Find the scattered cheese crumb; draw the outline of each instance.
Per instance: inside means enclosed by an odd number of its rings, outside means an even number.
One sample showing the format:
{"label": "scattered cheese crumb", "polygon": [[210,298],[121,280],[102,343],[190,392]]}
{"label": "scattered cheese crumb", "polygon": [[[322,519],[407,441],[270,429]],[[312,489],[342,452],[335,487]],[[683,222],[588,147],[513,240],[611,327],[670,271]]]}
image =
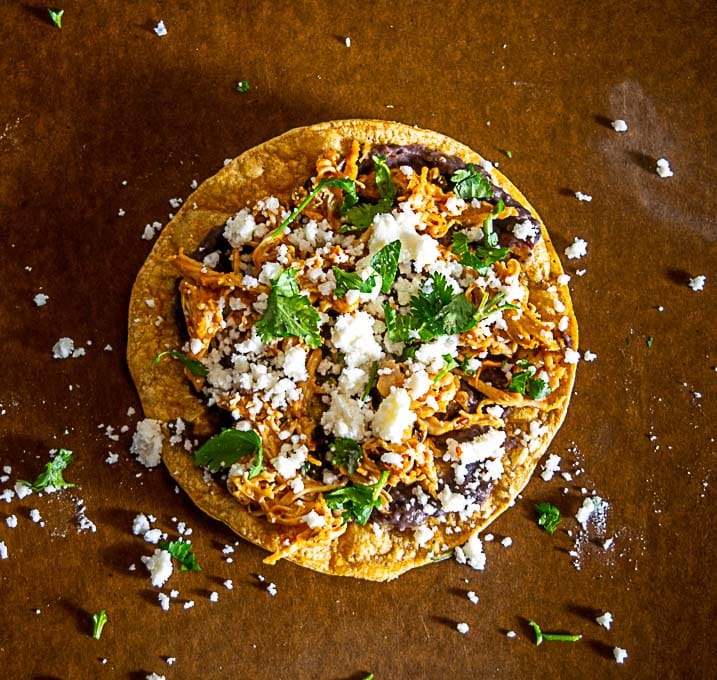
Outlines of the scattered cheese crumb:
{"label": "scattered cheese crumb", "polygon": [[588,194],[586,194],[580,191],[576,191],[575,193],[575,197],[580,201],[585,202],[591,202],[592,200],[592,196]]}
{"label": "scattered cheese crumb", "polygon": [[163,20],[160,20],[157,25],[153,29],[156,35],[160,37],[166,36],[168,32]]}
{"label": "scattered cheese crumb", "polygon": [[575,237],[574,242],[566,248],[564,252],[568,259],[579,259],[587,254],[587,242],[579,237]]}
{"label": "scattered cheese crumb", "polygon": [[233,588],[233,583],[231,579],[226,579],[223,584],[228,590],[232,590]]}
{"label": "scattered cheese crumb", "polygon": [[615,131],[620,133],[628,131],[628,126],[625,120],[621,119],[617,119],[611,122],[611,126]]}
{"label": "scattered cheese crumb", "polygon": [[120,208],[118,210],[118,216],[121,217],[125,216],[126,213],[124,209]]}
{"label": "scattered cheese crumb", "polygon": [[485,570],[486,556],[483,550],[481,541],[477,534],[474,534],[465,545],[456,547],[454,553],[456,562],[460,564],[467,564],[474,569],[479,570]]}
{"label": "scattered cheese crumb", "polygon": [[511,537],[505,537],[501,542],[502,545],[506,548],[511,546],[513,542]]}
{"label": "scattered cheese crumb", "polygon": [[132,525],[132,533],[135,535],[143,535],[150,530],[150,525],[147,516],[143,513],[139,513],[134,519]]}
{"label": "scattered cheese crumb", "polygon": [[184,609],[187,610],[194,607],[195,602],[193,601],[195,600],[190,600],[186,602],[185,602],[183,606]]}
{"label": "scattered cheese crumb", "polygon": [[29,513],[30,518],[34,523],[38,523],[41,522],[41,517],[40,513],[38,509],[34,508],[30,510],[30,515]]}
{"label": "scattered cheese crumb", "polygon": [[2,541],[0,541],[0,560],[3,560],[8,559],[8,550],[6,544]]}
{"label": "scattered cheese crumb", "polygon": [[612,613],[606,612],[595,619],[598,624],[608,630],[610,630],[611,625],[613,621]]}
{"label": "scattered cheese crumb", "polygon": [[266,589],[270,596],[275,597],[278,591],[277,590],[277,586],[272,582],[270,582],[266,587]]}
{"label": "scattered cheese crumb", "polygon": [[703,291],[706,280],[706,276],[700,275],[689,279],[688,285],[694,292]]}
{"label": "scattered cheese crumb", "polygon": [[474,604],[478,604],[479,602],[479,598],[477,594],[473,591],[468,591],[467,594],[467,598]]}
{"label": "scattered cheese crumb", "polygon": [[173,568],[171,554],[166,550],[156,549],[151,556],[142,556],[141,559],[150,573],[152,585],[156,587],[162,587],[172,574]]}
{"label": "scattered cheese crumb", "polygon": [[589,350],[586,350],[583,355],[583,357],[584,361],[588,362],[592,362],[593,361],[597,358],[597,354]]}
{"label": "scattered cheese crumb", "polygon": [[214,603],[218,602],[219,598],[218,592],[214,591],[210,593],[209,598],[210,602]]}
{"label": "scattered cheese crumb", "polygon": [[555,473],[559,471],[561,461],[561,457],[555,454],[550,454],[543,466],[543,471],[541,474],[541,478],[546,482],[551,481]]}
{"label": "scattered cheese crumb", "polygon": [[170,666],[172,666],[176,661],[176,657],[169,657],[166,659],[166,663]]}
{"label": "scattered cheese crumb", "polygon": [[148,418],[146,418],[137,423],[130,450],[146,468],[151,468],[156,467],[161,462],[162,434],[160,421]]}
{"label": "scattered cheese crumb", "polygon": [[661,158],[657,160],[656,169],[657,174],[662,178],[668,178],[673,176],[674,174],[670,167],[669,162],[666,158]]}
{"label": "scattered cheese crumb", "polygon": [[347,36],[344,41],[346,47],[350,47],[351,45],[351,38]]}
{"label": "scattered cheese crumb", "polygon": [[52,346],[52,356],[56,359],[65,359],[73,355],[74,347],[74,339],[67,337],[62,337]]}
{"label": "scattered cheese crumb", "polygon": [[9,515],[6,519],[6,523],[9,528],[16,528],[18,523],[18,521],[17,516],[13,514],[14,515]]}
{"label": "scattered cheese crumb", "polygon": [[160,606],[163,611],[169,611],[170,605],[170,600],[168,596],[164,593],[158,593],[158,599]]}
{"label": "scattered cheese crumb", "polygon": [[461,622],[456,625],[456,627],[457,631],[462,634],[464,635],[468,633],[470,629],[469,625],[465,622]]}
{"label": "scattered cheese crumb", "polygon": [[623,664],[628,655],[627,651],[625,649],[618,647],[613,648],[613,653],[615,660],[618,664]]}
{"label": "scattered cheese crumb", "polygon": [[46,305],[49,298],[49,296],[43,293],[39,293],[34,296],[33,300],[36,306],[40,307]]}
{"label": "scattered cheese crumb", "polygon": [[565,363],[572,364],[577,364],[580,358],[579,352],[570,348],[566,348],[565,355],[564,359]]}

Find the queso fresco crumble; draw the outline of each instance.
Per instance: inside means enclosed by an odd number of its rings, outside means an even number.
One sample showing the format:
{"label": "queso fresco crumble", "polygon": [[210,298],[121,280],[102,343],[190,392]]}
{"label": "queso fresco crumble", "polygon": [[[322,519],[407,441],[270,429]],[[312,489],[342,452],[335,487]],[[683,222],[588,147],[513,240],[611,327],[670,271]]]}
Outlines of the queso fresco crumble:
{"label": "queso fresco crumble", "polygon": [[[533,258],[543,236],[535,216],[491,179],[491,164],[472,165],[419,145],[360,148],[356,141],[345,156],[330,152],[316,160],[316,175],[297,187],[292,197],[266,196],[244,207],[208,236],[192,256],[181,251],[171,260],[181,275],[179,290],[188,336],[183,352],[163,351],[184,363],[185,375],[210,406],[225,414],[225,429],[198,449],[194,460],[214,472],[228,470],[228,488],[240,504],[287,529],[286,545],[268,560],[274,562],[307,542],[324,545],[345,531],[348,521],[364,524],[371,518],[377,532],[387,525],[414,533],[418,544],[432,550],[436,525],[467,523],[503,474],[507,453],[517,448],[537,451],[548,434],[543,415],[564,405],[566,390],[558,390],[578,357],[571,335],[565,276],[553,281]],[[511,416],[523,413],[522,428]]]}

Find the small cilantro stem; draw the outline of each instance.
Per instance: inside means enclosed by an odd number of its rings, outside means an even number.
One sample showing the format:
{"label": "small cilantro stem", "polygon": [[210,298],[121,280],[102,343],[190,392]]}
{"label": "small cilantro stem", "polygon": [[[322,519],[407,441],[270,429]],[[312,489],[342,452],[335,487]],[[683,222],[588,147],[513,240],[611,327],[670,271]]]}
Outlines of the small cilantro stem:
{"label": "small cilantro stem", "polygon": [[561,634],[543,633],[539,625],[535,621],[531,620],[528,623],[534,630],[536,637],[536,646],[538,646],[544,641],[575,642],[581,640],[582,635],[578,634]]}
{"label": "small cilantro stem", "polygon": [[93,631],[92,635],[94,639],[99,640],[101,636],[104,626],[108,622],[108,618],[105,610],[101,610],[96,614],[92,614]]}

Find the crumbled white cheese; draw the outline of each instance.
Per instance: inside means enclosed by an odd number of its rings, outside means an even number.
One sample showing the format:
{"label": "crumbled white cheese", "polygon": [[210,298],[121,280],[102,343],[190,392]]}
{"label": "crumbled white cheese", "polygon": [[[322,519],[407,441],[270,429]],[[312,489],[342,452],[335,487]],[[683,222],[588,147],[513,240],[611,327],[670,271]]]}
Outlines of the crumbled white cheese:
{"label": "crumbled white cheese", "polygon": [[374,320],[371,315],[364,311],[359,311],[352,314],[342,314],[336,321],[332,329],[331,336],[334,346],[345,354],[345,361],[348,366],[360,366],[367,363],[380,360],[384,355],[383,350],[374,337],[373,326]]}
{"label": "crumbled white cheese", "polygon": [[706,280],[706,276],[700,275],[689,279],[688,286],[695,292],[703,290],[705,285]]}
{"label": "crumbled white cheese", "polygon": [[529,220],[525,220],[515,224],[513,228],[513,233],[516,238],[525,241],[531,241],[539,235],[540,231],[539,227]]}
{"label": "crumbled white cheese", "polygon": [[435,528],[430,527],[424,524],[414,528],[414,539],[417,545],[421,547],[425,546],[433,537],[435,533]]}
{"label": "crumbled white cheese", "polygon": [[33,300],[36,306],[40,307],[46,305],[49,298],[49,296],[43,293],[39,293],[34,296]]}
{"label": "crumbled white cheese", "polygon": [[168,32],[163,20],[160,20],[154,28],[153,30],[157,36],[161,37],[166,36]]}
{"label": "crumbled white cheese", "polygon": [[14,486],[14,491],[17,496],[20,501],[33,493],[32,489],[28,486],[20,481],[17,481]]}
{"label": "crumbled white cheese", "polygon": [[233,248],[237,248],[252,239],[255,230],[257,226],[253,215],[251,211],[247,209],[242,209],[233,216],[228,219],[224,227],[223,235]]}
{"label": "crumbled white cheese", "polygon": [[169,611],[170,605],[170,598],[164,593],[158,593],[158,599],[160,606],[163,611]]}
{"label": "crumbled white cheese", "polygon": [[218,592],[214,591],[212,591],[209,596],[209,601],[213,603],[214,603],[218,602],[219,598],[219,596]]}
{"label": "crumbled white cheese", "polygon": [[142,556],[141,559],[150,573],[152,585],[156,587],[162,587],[172,574],[173,570],[172,559],[170,554],[167,550],[159,549],[155,549],[154,553],[150,556]]}
{"label": "crumbled white cheese", "polygon": [[440,253],[437,241],[427,234],[419,234],[416,228],[419,224],[421,218],[407,206],[402,210],[396,210],[392,213],[378,214],[373,221],[373,228],[369,242],[369,251],[372,255],[385,246],[397,239],[401,241],[400,263],[412,263],[417,272],[421,272],[427,266],[440,258]]}
{"label": "crumbled white cheese", "polygon": [[579,352],[570,348],[566,348],[565,353],[564,361],[568,364],[577,364],[580,359],[580,355]]}
{"label": "crumbled white cheese", "polygon": [[454,552],[456,561],[460,564],[467,564],[477,570],[485,570],[486,556],[483,551],[482,542],[476,533],[462,546],[456,547]]}
{"label": "crumbled white cheese", "polygon": [[551,481],[555,473],[559,472],[561,460],[561,457],[556,454],[550,454],[543,465],[543,470],[540,477],[546,482]]}
{"label": "crumbled white cheese", "polygon": [[68,337],[62,337],[52,346],[52,356],[56,359],[66,359],[72,355],[75,348],[73,339]]}
{"label": "crumbled white cheese", "polygon": [[132,533],[138,536],[143,535],[151,529],[150,524],[147,517],[144,513],[140,513],[133,519],[132,528]]}
{"label": "crumbled white cheese", "polygon": [[16,515],[12,514],[13,515],[9,515],[6,519],[6,523],[9,528],[16,528],[18,523],[18,520]]}
{"label": "crumbled white cheese", "polygon": [[597,354],[589,350],[587,350],[583,353],[583,357],[584,361],[588,362],[592,362],[593,361],[597,358]]}
{"label": "crumbled white cheese", "polygon": [[474,604],[478,604],[479,602],[479,596],[473,591],[468,591],[467,594],[467,598]]}
{"label": "crumbled white cheese", "polygon": [[307,351],[306,349],[297,345],[287,350],[284,356],[283,366],[283,370],[287,377],[295,381],[303,381],[307,379],[308,375],[306,367]]}
{"label": "crumbled white cheese", "polygon": [[158,544],[162,537],[162,532],[159,528],[147,530],[143,535],[143,539],[147,542],[151,544]]}
{"label": "crumbled white cheese", "polygon": [[628,126],[625,120],[621,119],[617,119],[611,122],[612,127],[615,131],[620,133],[628,131]]}
{"label": "crumbled white cheese", "polygon": [[0,541],[0,560],[3,560],[8,559],[9,553],[8,555],[8,550],[6,545],[4,541]]}
{"label": "crumbled white cheese", "polygon": [[587,529],[587,524],[592,515],[597,511],[603,513],[604,513],[608,506],[606,502],[599,496],[585,498],[582,505],[578,510],[575,516],[576,521],[581,525],[583,529]]}
{"label": "crumbled white cheese", "polygon": [[511,639],[513,639],[517,637],[516,631],[510,630],[506,632],[506,636]]}
{"label": "crumbled white cheese", "polygon": [[233,583],[231,579],[228,579],[224,581],[223,584],[228,590],[232,590],[233,588]]}
{"label": "crumbled white cheese", "polygon": [[457,623],[456,628],[458,632],[464,635],[468,633],[470,629],[469,625],[464,622],[461,622]]}
{"label": "crumbled white cheese", "polygon": [[391,443],[400,443],[406,438],[417,418],[416,414],[411,408],[411,398],[405,388],[392,388],[391,392],[380,404],[372,420],[372,431],[380,438]]}
{"label": "crumbled white cheese", "polygon": [[314,510],[312,510],[301,518],[311,530],[317,528],[324,526],[325,522],[325,517],[321,515]]}
{"label": "crumbled white cheese", "polygon": [[615,660],[618,664],[623,664],[626,659],[627,659],[628,655],[627,651],[623,648],[617,647],[613,647],[613,653]]}
{"label": "crumbled white cheese", "polygon": [[587,242],[579,237],[575,237],[574,242],[566,248],[564,252],[568,259],[579,259],[587,254]]}
{"label": "crumbled white cheese", "polygon": [[673,176],[674,174],[670,167],[669,161],[665,158],[661,158],[657,160],[656,167],[656,171],[658,175],[662,178],[668,178]]}
{"label": "crumbled white cheese", "polygon": [[139,462],[148,468],[153,468],[160,464],[161,460],[162,440],[162,433],[160,421],[153,419],[145,418],[137,423],[130,450],[132,454],[137,456]]}
{"label": "crumbled white cheese", "polygon": [[350,47],[351,45],[351,38],[348,36],[346,36],[344,40],[344,43],[346,47]]}
{"label": "crumbled white cheese", "polygon": [[584,202],[591,202],[592,200],[592,196],[584,193],[580,191],[576,191],[575,196],[579,201]]}
{"label": "crumbled white cheese", "polygon": [[511,546],[512,546],[513,541],[511,537],[506,537],[502,539],[501,544],[503,547],[507,548]]}
{"label": "crumbled white cheese", "polygon": [[29,515],[31,520],[35,523],[40,523],[42,520],[41,515],[38,509],[34,508],[32,510],[31,508]]}
{"label": "crumbled white cheese", "polygon": [[610,630],[611,625],[613,621],[613,617],[610,612],[606,612],[595,619],[598,624],[608,630]]}

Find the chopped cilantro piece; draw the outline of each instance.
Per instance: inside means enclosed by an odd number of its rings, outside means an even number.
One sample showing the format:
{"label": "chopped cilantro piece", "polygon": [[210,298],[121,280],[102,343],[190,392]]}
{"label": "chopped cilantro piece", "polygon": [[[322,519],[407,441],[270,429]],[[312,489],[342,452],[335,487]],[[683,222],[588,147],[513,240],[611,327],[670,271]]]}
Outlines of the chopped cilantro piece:
{"label": "chopped cilantro piece", "polygon": [[551,391],[547,382],[541,378],[528,379],[528,386],[527,391],[530,398],[534,400],[541,400],[548,396]]}
{"label": "chopped cilantro piece", "polygon": [[196,465],[206,467],[212,472],[217,472],[221,469],[227,468],[242,459],[251,456],[249,475],[250,479],[256,476],[263,470],[263,449],[261,440],[258,434],[252,430],[246,431],[227,429],[207,440],[195,453],[194,460]]}
{"label": "chopped cilantro piece", "polygon": [[505,154],[509,159],[512,159],[513,155],[513,153],[511,150],[507,150],[506,149]]}
{"label": "chopped cilantro piece", "polygon": [[438,562],[443,561],[452,557],[454,553],[453,549],[449,551],[437,554],[435,554],[431,551],[429,551],[430,559],[433,562]]}
{"label": "chopped cilantro piece", "polygon": [[371,266],[381,277],[381,292],[385,294],[389,292],[396,276],[401,249],[401,240],[395,240],[385,246],[375,253],[371,259]]}
{"label": "chopped cilantro piece", "polygon": [[250,89],[250,83],[246,80],[242,80],[237,82],[235,89],[238,92],[243,94],[248,92]]}
{"label": "chopped cilantro piece", "polygon": [[555,634],[543,633],[539,625],[534,621],[530,619],[529,624],[534,630],[536,637],[536,645],[540,645],[544,641],[555,641],[572,642],[579,641],[582,637],[582,635],[565,634]]}
{"label": "chopped cilantro piece", "polygon": [[48,13],[51,21],[58,29],[62,29],[62,18],[64,13],[64,9],[54,10],[48,7]]}
{"label": "chopped cilantro piece", "polygon": [[346,205],[342,210],[342,214],[349,224],[341,226],[341,232],[361,230],[370,226],[375,216],[389,211],[393,205],[397,194],[397,190],[391,176],[390,169],[387,165],[385,155],[373,156],[375,172],[375,181],[381,199],[376,204],[364,203],[356,205],[357,201],[352,206]]}
{"label": "chopped cilantro piece", "polygon": [[547,382],[543,378],[533,378],[537,368],[524,359],[516,361],[516,364],[525,370],[514,373],[507,390],[525,395],[526,393],[532,400],[539,400],[545,398],[551,391]]}
{"label": "chopped cilantro piece", "polygon": [[445,353],[442,357],[446,363],[443,369],[434,377],[433,382],[436,383],[442,379],[446,374],[455,368],[459,365],[451,355]]}
{"label": "chopped cilantro piece", "polygon": [[475,309],[472,303],[468,300],[463,292],[455,293],[443,274],[434,273],[429,281],[423,284],[417,296],[412,297],[411,302],[412,316],[414,320],[413,324],[422,342],[428,342],[440,336],[464,332],[472,329],[476,324]]}
{"label": "chopped cilantro piece", "polygon": [[267,307],[262,317],[255,324],[257,332],[265,343],[275,338],[296,337],[304,339],[310,347],[320,347],[321,339],[318,331],[320,320],[319,312],[312,306],[308,297],[301,294],[296,279],[297,271],[291,268],[282,273],[272,284],[272,289],[267,302]]}
{"label": "chopped cilantro piece", "polygon": [[546,532],[552,535],[558,526],[560,521],[560,510],[555,506],[546,502],[535,504],[535,509],[538,514],[538,518],[537,521],[538,525],[544,528]]}
{"label": "chopped cilantro piece", "polygon": [[196,560],[196,556],[192,551],[192,544],[181,540],[175,541],[161,541],[159,545],[161,549],[168,551],[171,556],[179,562],[181,571],[189,571],[200,572],[201,568]]}
{"label": "chopped cilantro piece", "polygon": [[368,380],[366,386],[362,395],[362,401],[366,401],[368,398],[371,391],[376,383],[378,369],[379,365],[379,361],[374,361],[371,367],[369,374]]}
{"label": "chopped cilantro piece", "polygon": [[99,640],[101,636],[104,626],[108,622],[108,618],[105,610],[101,610],[96,614],[92,614],[93,631],[92,635],[94,639]]}
{"label": "chopped cilantro piece", "polygon": [[454,192],[461,198],[467,200],[489,198],[493,195],[493,190],[491,184],[473,164],[468,164],[466,168],[457,170],[451,177],[454,187]]}
{"label": "chopped cilantro piece", "polygon": [[510,248],[478,245],[473,249],[470,248],[466,234],[461,232],[458,232],[453,235],[452,252],[460,256],[460,263],[476,270],[480,275],[484,275],[488,272],[488,268],[495,262],[504,260],[510,252]]}
{"label": "chopped cilantro piece", "polygon": [[293,222],[320,191],[329,186],[341,188],[345,192],[344,205],[354,205],[358,199],[356,192],[356,186],[354,180],[347,178],[330,178],[320,181],[315,187],[300,203],[295,209],[268,237],[272,239],[277,237]]}
{"label": "chopped cilantro piece", "polygon": [[646,344],[648,348],[651,348],[652,347],[654,342],[654,338],[652,336],[648,336],[646,340]]}
{"label": "chopped cilantro piece", "polygon": [[396,312],[390,304],[384,303],[384,315],[389,339],[393,342],[407,342],[410,334],[412,320],[410,316],[400,315]]}
{"label": "chopped cilantro piece", "polygon": [[357,290],[362,293],[370,293],[376,284],[376,279],[374,275],[369,276],[366,280],[362,280],[359,274],[346,272],[335,266],[332,267],[336,283],[336,288],[334,293],[337,298],[343,298],[349,290]]}
{"label": "chopped cilantro piece", "polygon": [[493,298],[489,298],[488,292],[484,292],[480,303],[476,310],[476,318],[478,322],[486,318],[495,312],[507,309],[518,309],[518,307],[511,303],[504,303],[502,302],[505,297],[505,293],[500,290]]}
{"label": "chopped cilantro piece", "polygon": [[342,510],[344,521],[354,520],[361,525],[365,525],[368,521],[373,509],[381,506],[380,494],[388,479],[389,471],[384,471],[378,481],[370,485],[355,484],[333,490],[323,495],[328,506],[331,510]]}
{"label": "chopped cilantro piece", "polygon": [[363,450],[360,444],[353,439],[344,437],[337,437],[329,446],[329,450],[331,454],[331,459],[335,466],[344,466],[349,474],[353,476],[357,467],[363,456]]}
{"label": "chopped cilantro piece", "polygon": [[43,472],[39,474],[33,483],[21,480],[18,482],[36,492],[41,491],[48,487],[52,487],[56,489],[73,487],[76,485],[65,481],[62,474],[72,460],[72,451],[64,449],[60,449],[50,462],[47,463]]}
{"label": "chopped cilantro piece", "polygon": [[156,366],[164,356],[169,356],[180,361],[193,375],[204,377],[208,375],[208,369],[197,359],[193,359],[187,356],[183,353],[175,350],[167,350],[159,353],[154,359],[151,366]]}

